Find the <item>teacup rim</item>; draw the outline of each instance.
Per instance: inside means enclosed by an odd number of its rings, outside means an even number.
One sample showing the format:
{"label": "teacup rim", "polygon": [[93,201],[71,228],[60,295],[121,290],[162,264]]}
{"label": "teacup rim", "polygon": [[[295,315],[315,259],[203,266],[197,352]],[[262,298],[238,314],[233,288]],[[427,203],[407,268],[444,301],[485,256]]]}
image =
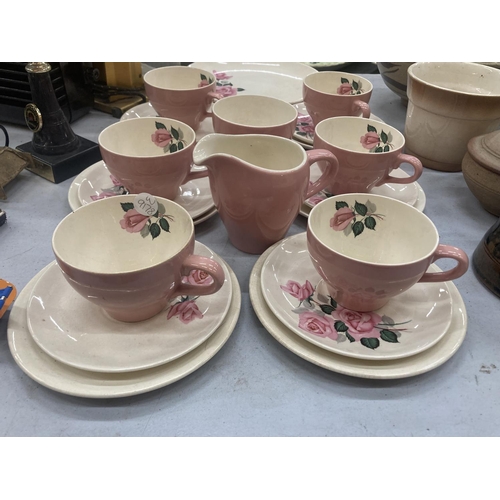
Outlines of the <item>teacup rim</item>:
{"label": "teacup rim", "polygon": [[369,89],[363,94],[367,94],[373,91],[373,86],[372,82],[359,74],[339,71],[319,71],[319,72],[308,74],[303,80],[303,85],[312,91],[325,96],[336,96],[346,98],[351,98],[359,99],[360,95],[334,94],[322,91],[312,87],[306,81],[315,78],[322,78],[322,76],[316,76],[318,75],[339,76],[344,75],[353,76],[361,79],[369,85]]}
{"label": "teacup rim", "polygon": [[[144,83],[155,89],[160,90],[164,90],[172,92],[194,92],[207,89],[207,87],[211,87],[216,85],[217,81],[216,77],[207,70],[192,67],[188,66],[164,66],[149,70],[143,77]],[[166,72],[174,70],[178,70],[180,68],[185,68],[180,70],[183,71],[186,69],[192,73],[194,72],[190,70],[196,70],[207,75],[209,75],[213,78],[213,82],[203,87],[195,87],[184,89],[179,89],[161,86],[156,85],[150,82],[147,78],[149,74],[155,73]]]}
{"label": "teacup rim", "polygon": [[[346,194],[334,195],[326,199],[314,206],[308,216],[306,233],[312,235],[317,243],[342,258],[348,261],[363,265],[371,266],[382,269],[385,268],[390,268],[394,269],[400,267],[404,267],[416,264],[427,259],[434,254],[440,243],[439,234],[437,228],[431,219],[425,214],[413,206],[399,200],[386,196],[368,193],[348,193]],[[324,243],[311,226],[311,222],[316,212],[322,209],[325,209],[327,205],[339,200],[341,198],[345,198],[348,196],[368,196],[374,199],[382,199],[408,209],[419,217],[426,219],[433,231],[435,236],[435,243],[432,249],[424,255],[416,259],[402,263],[380,263],[363,260],[353,257],[345,253],[342,253]]]}
{"label": "teacup rim", "polygon": [[[52,249],[57,261],[63,262],[65,266],[92,276],[104,276],[108,277],[121,275],[128,276],[141,272],[147,271],[163,264],[164,261],[134,270],[126,271],[104,272],[91,271],[72,264],[67,263],[65,259],[61,257],[60,253],[56,250],[56,246],[54,242],[57,232],[65,221],[71,217],[76,213],[89,207],[101,203],[101,204],[115,202],[118,200],[121,202],[134,200],[137,194],[130,194],[114,197],[105,198],[94,201],[92,203],[83,205],[77,208],[65,216],[56,226],[52,234],[51,243]],[[185,208],[172,200],[156,196],[154,198],[164,204],[172,204],[176,205],[178,209],[186,215],[186,219],[190,227],[189,235],[184,246],[182,246],[178,253],[182,252],[190,243],[194,236],[195,229],[193,220]]]}
{"label": "teacup rim", "polygon": [[[117,156],[129,158],[139,158],[143,159],[158,158],[162,158],[176,155],[177,153],[181,153],[188,150],[196,144],[196,132],[187,123],[171,118],[158,116],[154,117],[141,116],[130,120],[121,120],[108,126],[100,132],[97,141],[98,145],[111,154]],[[192,139],[186,147],[181,150],[179,150],[163,155],[132,155],[120,153],[110,149],[101,143],[101,138],[103,134],[112,128],[126,126],[130,127],[132,123],[137,120],[148,121],[156,121],[160,120],[164,124],[163,120],[170,121],[189,129],[192,134]]]}

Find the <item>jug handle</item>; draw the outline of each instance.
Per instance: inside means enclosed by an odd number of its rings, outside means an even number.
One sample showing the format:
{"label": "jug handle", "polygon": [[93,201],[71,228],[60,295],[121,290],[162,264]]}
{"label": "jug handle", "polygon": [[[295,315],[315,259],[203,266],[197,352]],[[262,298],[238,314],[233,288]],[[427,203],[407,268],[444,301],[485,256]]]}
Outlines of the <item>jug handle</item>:
{"label": "jug handle", "polygon": [[327,150],[323,149],[315,149],[306,151],[307,159],[309,167],[319,161],[326,161],[328,164],[320,178],[311,185],[310,185],[306,194],[306,199],[307,199],[316,194],[332,183],[333,179],[337,176],[339,165],[338,161],[334,154]]}
{"label": "jug handle", "polygon": [[[225,96],[221,94],[216,92],[209,92],[207,95],[207,106],[211,106],[212,103],[221,99]],[[210,111],[205,109],[204,112],[204,118],[207,117],[212,117],[213,113]]]}
{"label": "jug handle", "polygon": [[190,181],[197,179],[203,178],[208,176],[209,172],[207,168],[206,167],[202,169],[197,168],[196,170],[193,170],[193,165],[191,165],[191,169],[190,171],[184,180],[182,184],[185,184]]}

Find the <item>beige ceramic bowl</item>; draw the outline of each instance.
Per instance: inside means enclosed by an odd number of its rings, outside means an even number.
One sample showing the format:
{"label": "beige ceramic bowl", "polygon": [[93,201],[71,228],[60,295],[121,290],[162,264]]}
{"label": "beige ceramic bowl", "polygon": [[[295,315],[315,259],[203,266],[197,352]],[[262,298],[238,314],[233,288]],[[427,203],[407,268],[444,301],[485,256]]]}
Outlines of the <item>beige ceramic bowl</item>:
{"label": "beige ceramic bowl", "polygon": [[412,62],[377,62],[377,67],[382,78],[387,87],[399,96],[406,106],[408,102],[407,89],[407,71],[410,65],[415,64]]}

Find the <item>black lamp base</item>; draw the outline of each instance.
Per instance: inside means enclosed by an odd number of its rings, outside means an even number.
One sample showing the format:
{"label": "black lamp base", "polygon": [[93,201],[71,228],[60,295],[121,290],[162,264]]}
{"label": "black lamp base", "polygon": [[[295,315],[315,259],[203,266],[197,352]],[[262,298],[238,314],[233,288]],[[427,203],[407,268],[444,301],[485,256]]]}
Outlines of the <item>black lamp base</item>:
{"label": "black lamp base", "polygon": [[75,176],[91,165],[102,159],[98,144],[82,137],[78,136],[79,142],[79,147],[71,152],[57,155],[44,155],[34,151],[31,142],[19,145],[16,149],[28,153],[33,157],[34,163],[34,167],[27,167],[27,169],[40,176],[56,184]]}

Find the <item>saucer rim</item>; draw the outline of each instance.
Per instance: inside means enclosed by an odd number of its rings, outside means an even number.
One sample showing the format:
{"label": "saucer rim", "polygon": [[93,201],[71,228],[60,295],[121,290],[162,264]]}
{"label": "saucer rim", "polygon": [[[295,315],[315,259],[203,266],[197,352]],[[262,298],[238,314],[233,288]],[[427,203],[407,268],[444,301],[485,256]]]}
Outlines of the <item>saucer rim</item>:
{"label": "saucer rim", "polygon": [[[74,178],[68,190],[67,200],[70,207],[72,211],[74,211],[82,206],[79,199],[78,194],[78,190],[81,183],[85,177],[87,169],[94,167],[95,163],[85,169],[79,174]],[[192,220],[195,226],[200,223],[203,222],[217,213],[217,210],[214,203],[212,207],[205,212],[201,214],[195,219]],[[192,181],[196,183],[196,180]]]}
{"label": "saucer rim", "polygon": [[[149,392],[167,386],[184,378],[203,366],[219,352],[233,333],[241,312],[241,289],[236,275],[227,262],[214,252],[228,268],[233,290],[230,307],[227,316],[219,328],[210,338],[188,354],[173,361],[150,369],[133,372],[108,374],[81,370],[70,367],[58,362],[40,350],[31,338],[27,325],[26,314],[27,301],[34,285],[49,266],[46,266],[34,276],[21,292],[14,303],[10,312],[7,330],[8,345],[15,362],[27,376],[44,387],[59,393],[77,397],[97,399],[128,397]],[[18,342],[22,335],[28,339]],[[28,358],[21,356],[22,352],[27,353]]]}
{"label": "saucer rim", "polygon": [[[273,300],[265,290],[267,288],[264,282],[263,273],[264,269],[269,267],[274,270],[273,262],[280,259],[275,254],[282,245],[289,241],[297,241],[299,245],[299,251],[302,247],[307,250],[306,237],[306,233],[302,232],[288,237],[281,240],[279,245],[271,252],[263,263],[260,273],[261,277],[261,291],[267,306],[277,319],[287,328],[296,335],[316,346],[327,351],[335,353],[342,356],[373,361],[385,361],[410,357],[427,350],[440,341],[447,332],[452,321],[453,311],[453,303],[451,293],[447,282],[429,283],[422,283],[421,285],[435,287],[439,286],[445,288],[447,293],[447,304],[441,304],[447,311],[446,318],[439,334],[429,340],[425,345],[414,346],[409,353],[404,351],[406,346],[403,343],[399,344],[404,352],[394,353],[387,353],[366,349],[360,352],[356,351],[350,352],[343,349],[345,343],[347,346],[350,342],[346,342],[332,346],[322,342],[323,339],[318,338],[303,331],[297,326],[291,326],[286,316],[281,313],[280,309],[277,305],[273,305]],[[318,289],[320,283],[324,281],[311,264],[311,271],[317,274],[317,278],[315,287]],[[440,271],[439,267],[435,264],[430,264],[429,271],[436,272]],[[276,271],[270,275],[276,275]],[[272,285],[276,285],[273,280]],[[431,307],[431,312],[435,309]]]}
{"label": "saucer rim", "polygon": [[[144,370],[169,363],[187,354],[209,339],[224,321],[229,311],[232,297],[233,289],[231,279],[227,280],[228,287],[227,298],[221,306],[223,314],[216,318],[210,328],[200,328],[200,334],[180,352],[178,351],[173,355],[169,350],[168,354],[163,347],[155,357],[155,361],[146,362],[143,358],[142,362],[135,361],[135,365],[133,364],[119,366],[112,362],[105,362],[101,359],[102,367],[96,366],[91,362],[95,359],[91,356],[89,361],[81,361],[77,351],[68,353],[67,349],[50,348],[45,341],[50,336],[50,332],[43,333],[43,341],[36,332],[36,327],[30,319],[30,311],[31,303],[35,289],[51,270],[58,266],[54,259],[46,268],[45,272],[32,287],[26,309],[26,317],[28,329],[32,339],[43,352],[60,363],[79,370],[97,373],[125,373]],[[220,262],[226,275],[229,275],[229,268],[205,245],[196,240],[195,253],[199,253],[202,249],[212,254],[214,259]],[[173,323],[169,329],[174,336],[176,327]],[[135,338],[140,337],[141,333],[134,333]],[[64,285],[69,287],[66,281],[62,278]],[[166,308],[160,314],[166,315]],[[97,327],[98,332],[103,333],[101,329]],[[86,300],[81,298],[82,302]],[[60,293],[64,293],[63,289]]]}
{"label": "saucer rim", "polygon": [[275,340],[292,353],[313,364],[333,372],[358,378],[385,380],[409,378],[431,371],[442,365],[452,357],[459,350],[466,336],[468,319],[464,301],[456,285],[452,282],[448,283],[452,301],[453,313],[452,322],[447,332],[440,341],[430,348],[412,356],[404,358],[389,360],[369,360],[352,358],[327,351],[310,343],[296,335],[277,319],[267,305],[262,293],[260,283],[262,266],[269,255],[280,242],[278,242],[263,253],[256,262],[251,272],[249,280],[249,293],[251,304],[261,324]]}

